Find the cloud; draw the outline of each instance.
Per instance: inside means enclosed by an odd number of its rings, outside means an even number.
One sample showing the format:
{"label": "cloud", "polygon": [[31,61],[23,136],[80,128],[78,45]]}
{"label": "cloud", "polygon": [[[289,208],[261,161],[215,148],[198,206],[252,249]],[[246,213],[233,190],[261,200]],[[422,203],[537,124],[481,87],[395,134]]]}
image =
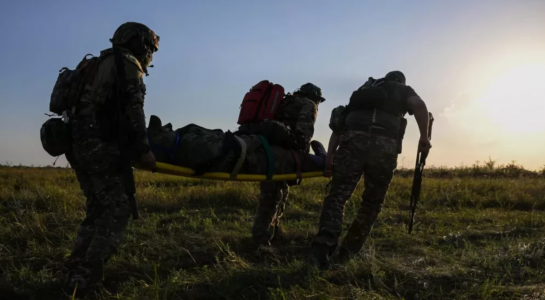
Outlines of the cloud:
{"label": "cloud", "polygon": [[442,113],[441,116],[445,118],[450,126],[452,131],[464,136],[466,142],[478,145],[492,145],[497,142],[500,137],[498,130],[495,126],[494,121],[489,118],[487,112],[487,108],[479,101],[484,95],[482,90],[461,92]]}

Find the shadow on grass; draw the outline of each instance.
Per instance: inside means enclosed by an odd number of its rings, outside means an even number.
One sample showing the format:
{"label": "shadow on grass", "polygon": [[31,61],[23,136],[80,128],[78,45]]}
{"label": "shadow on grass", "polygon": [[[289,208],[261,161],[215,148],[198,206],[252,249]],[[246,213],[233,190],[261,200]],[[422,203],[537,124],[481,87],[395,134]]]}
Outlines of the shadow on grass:
{"label": "shadow on grass", "polygon": [[530,228],[518,228],[511,230],[507,231],[487,232],[467,233],[459,234],[450,234],[441,238],[437,238],[437,244],[442,245],[451,245],[460,248],[464,247],[467,243],[471,243],[479,245],[485,245],[493,241],[499,241],[503,240],[530,237],[541,234],[541,230]]}
{"label": "shadow on grass", "polygon": [[[244,267],[232,265],[227,254],[213,247],[204,248],[186,255],[161,255],[149,260],[157,263],[157,273],[162,284],[160,294],[167,299],[282,299],[281,294],[295,287],[310,291],[315,290],[320,282],[317,278],[318,274],[309,264],[310,237],[299,235],[289,234],[283,238],[275,240],[269,252],[265,251],[257,252],[257,247],[249,236],[224,240],[234,254],[242,259],[248,265]],[[461,295],[472,295],[479,298],[479,287],[490,284],[491,288],[499,287],[488,282],[488,274],[437,274],[416,270],[410,270],[403,266],[389,263],[373,263],[373,259],[364,258],[351,263],[352,272],[342,268],[325,272],[320,275],[327,283],[337,287],[350,286],[360,289],[380,291],[399,298],[410,299],[454,299]],[[141,281],[151,287],[154,283],[155,269],[151,263],[131,263],[121,262],[108,266],[103,286],[113,294],[120,292],[132,281]],[[60,293],[60,285],[54,282],[34,282],[23,286],[25,290],[41,297],[35,298],[14,295],[11,299],[56,299]],[[170,275],[183,269],[187,274],[197,276],[189,280],[169,282]],[[495,291],[490,293],[499,293],[497,299],[509,299],[510,292]],[[5,287],[0,284],[0,291],[10,295],[10,286]],[[508,232],[509,235],[524,235],[524,230]],[[524,284],[525,276],[515,280],[514,284]],[[486,238],[502,237],[490,232]],[[476,235],[468,235],[471,240],[481,237]],[[523,269],[512,269],[517,273]]]}
{"label": "shadow on grass", "polygon": [[256,198],[251,195],[242,195],[239,191],[232,189],[206,194],[195,194],[180,197],[167,202],[156,202],[148,200],[139,202],[139,208],[143,211],[149,213],[168,213],[166,214],[176,213],[183,209],[187,210],[209,208],[214,208],[216,213],[229,212],[237,210],[254,210],[258,203]]}
{"label": "shadow on grass", "polygon": [[281,294],[295,286],[308,286],[313,279],[308,268],[304,267],[295,269],[276,271],[264,269],[258,269],[232,270],[220,277],[216,277],[194,284],[176,287],[173,291],[171,287],[166,297],[169,299],[275,299],[274,294]]}

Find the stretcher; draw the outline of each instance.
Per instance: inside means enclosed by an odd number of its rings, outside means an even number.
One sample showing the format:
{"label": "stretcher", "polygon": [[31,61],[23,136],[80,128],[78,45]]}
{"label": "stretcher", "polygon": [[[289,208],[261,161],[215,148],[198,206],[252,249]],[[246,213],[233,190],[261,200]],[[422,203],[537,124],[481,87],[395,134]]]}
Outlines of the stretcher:
{"label": "stretcher", "polygon": [[[257,135],[260,139],[267,156],[267,174],[240,174],[238,173],[246,157],[246,144],[242,139],[235,137],[240,144],[241,150],[238,160],[234,168],[231,173],[223,172],[206,172],[202,174],[196,174],[195,170],[188,168],[160,162],[156,162],[156,168],[148,171],[165,174],[192,178],[203,179],[229,181],[245,181],[249,182],[270,181],[283,181],[298,180],[306,178],[327,177],[331,177],[331,171],[301,172],[301,165],[297,153],[292,150],[296,164],[296,172],[292,174],[274,174],[274,159],[271,153],[270,146],[266,138],[261,135]],[[174,152],[164,148],[151,145],[158,151],[165,152],[171,156],[171,160],[173,160]],[[138,169],[142,169],[138,163],[132,166]],[[175,146],[178,145],[179,138],[177,134]]]}
{"label": "stretcher", "polygon": [[[267,175],[255,174],[237,174],[234,178],[231,173],[211,172],[205,173],[201,175],[196,175],[194,170],[187,168],[164,163],[156,162],[156,170],[147,170],[158,173],[179,176],[200,179],[231,181],[244,181],[248,182],[271,181],[284,181],[295,180],[303,178],[329,177],[331,173],[330,170],[324,173],[323,171],[295,173],[291,174],[274,174],[269,180]],[[142,170],[146,170],[138,164],[134,164],[133,167]]]}

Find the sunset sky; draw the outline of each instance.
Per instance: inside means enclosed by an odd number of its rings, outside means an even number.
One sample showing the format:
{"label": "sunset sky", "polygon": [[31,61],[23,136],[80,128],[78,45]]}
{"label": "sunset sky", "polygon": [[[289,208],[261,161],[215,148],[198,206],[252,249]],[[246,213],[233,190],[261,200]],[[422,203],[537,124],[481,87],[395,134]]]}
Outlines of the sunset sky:
{"label": "sunset sky", "polygon": [[[262,1],[251,0],[213,1],[108,1],[28,0],[23,1],[4,1],[0,6],[1,43],[0,54],[0,163],[47,165],[55,161],[41,147],[38,130],[47,117],[50,94],[60,69],[65,66],[74,68],[86,53],[96,54],[110,46],[109,39],[120,24],[129,20],[145,23],[161,37],[160,47],[147,78],[146,116],[157,115],[177,128],[193,123],[209,128],[235,129],[241,100],[250,87],[262,79],[268,79],[292,91],[303,83],[311,82],[321,87],[326,101],[319,108],[315,137],[326,145],[330,134],[328,126],[331,109],[346,104],[352,92],[370,77],[378,78],[393,70],[404,71],[407,81],[426,102],[435,119],[429,165],[460,166],[491,158],[501,163],[516,162],[532,170],[545,165],[545,0],[457,0],[448,1],[426,0],[373,1],[353,0],[331,1],[294,0]],[[409,115],[409,125],[398,165],[409,167],[414,163],[418,131],[414,118]],[[63,156],[57,164],[66,165]]]}

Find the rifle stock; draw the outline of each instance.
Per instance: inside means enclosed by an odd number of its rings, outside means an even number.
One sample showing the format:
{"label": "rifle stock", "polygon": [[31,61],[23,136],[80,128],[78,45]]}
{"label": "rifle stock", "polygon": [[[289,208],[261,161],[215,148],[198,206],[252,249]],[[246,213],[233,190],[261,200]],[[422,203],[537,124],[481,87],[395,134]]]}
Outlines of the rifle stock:
{"label": "rifle stock", "polygon": [[[421,189],[422,178],[424,167],[426,162],[427,154],[424,154],[419,151],[417,151],[416,161],[410,200],[411,215],[408,227],[408,233],[411,234],[414,222],[415,212],[417,205]],[[431,140],[432,127],[434,119],[432,114],[433,113],[429,112],[428,133],[428,139]]]}

